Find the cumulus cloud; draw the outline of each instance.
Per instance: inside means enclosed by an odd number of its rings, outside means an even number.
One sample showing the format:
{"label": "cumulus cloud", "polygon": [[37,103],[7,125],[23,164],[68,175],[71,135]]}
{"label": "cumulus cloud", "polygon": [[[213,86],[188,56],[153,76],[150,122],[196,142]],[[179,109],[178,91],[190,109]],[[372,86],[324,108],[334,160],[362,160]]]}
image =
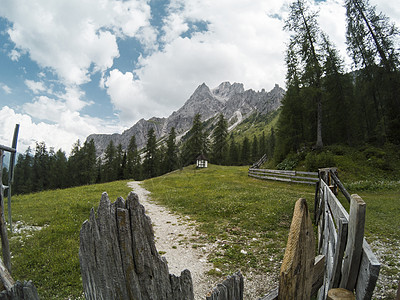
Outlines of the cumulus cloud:
{"label": "cumulus cloud", "polygon": [[[104,71],[112,66],[114,58],[119,56],[117,37],[144,35],[140,29],[145,26],[149,26],[150,10],[147,1],[141,0],[120,1],[110,0],[99,2],[95,0],[67,0],[47,2],[36,0],[26,2],[22,0],[7,0],[2,3],[0,14],[6,17],[13,24],[8,30],[9,37],[15,44],[16,49],[10,54],[12,59],[18,60],[21,50],[29,53],[31,59],[35,61],[42,67],[50,67],[67,85],[76,84],[81,84],[89,81],[92,66],[94,71]],[[147,39],[149,34],[145,34]]]}
{"label": "cumulus cloud", "polygon": [[[285,70],[283,63],[285,44],[288,34],[282,31],[282,20],[269,16],[271,11],[277,12],[282,9],[282,2],[278,5],[259,1],[246,2],[240,1],[206,1],[187,0],[171,2],[168,10],[170,14],[164,19],[163,34],[161,40],[166,43],[161,49],[139,59],[138,68],[130,72],[123,74],[117,70],[113,70],[105,79],[105,86],[113,104],[123,122],[141,117],[154,116],[166,116],[181,106],[199,84],[206,82],[211,88],[219,85],[222,81],[241,82],[248,88],[258,89],[265,88],[272,88],[275,83],[284,85]],[[190,32],[189,37],[182,37],[190,28],[188,24],[195,24],[199,22],[207,24],[208,30]]]}
{"label": "cumulus cloud", "polygon": [[88,135],[99,130],[105,133],[112,133],[121,130],[121,126],[114,124],[105,124],[103,120],[80,115],[76,112],[63,111],[60,115],[57,111],[57,107],[62,111],[51,99],[39,99],[41,105],[47,104],[54,105],[53,108],[61,119],[60,122],[51,124],[44,122],[33,122],[31,115],[18,113],[12,108],[5,106],[0,109],[0,126],[2,130],[0,133],[0,144],[11,145],[15,124],[20,124],[20,128],[17,148],[18,152],[23,152],[29,147],[34,148],[36,142],[44,141],[48,148],[53,147],[57,150],[62,148],[68,155],[74,142],[78,139],[84,141]]}

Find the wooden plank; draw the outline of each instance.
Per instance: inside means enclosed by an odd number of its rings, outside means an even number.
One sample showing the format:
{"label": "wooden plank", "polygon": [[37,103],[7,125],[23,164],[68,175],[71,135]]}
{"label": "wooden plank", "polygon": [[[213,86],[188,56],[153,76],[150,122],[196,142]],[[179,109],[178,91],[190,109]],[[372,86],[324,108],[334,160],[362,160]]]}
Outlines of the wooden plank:
{"label": "wooden plank", "polygon": [[342,205],[334,194],[330,189],[328,185],[327,186],[325,182],[320,183],[324,188],[327,195],[327,198],[329,206],[336,221],[342,218],[349,220],[349,215],[345,208]]}
{"label": "wooden plank", "polygon": [[9,146],[0,145],[0,150],[3,150],[11,153],[15,153],[16,151],[16,149],[15,148],[7,147]]}
{"label": "wooden plank", "polygon": [[259,179],[268,180],[272,180],[286,182],[297,183],[301,183],[313,185],[315,184],[315,182],[303,181],[297,181],[286,178],[273,177],[265,176],[261,176],[249,174],[250,177],[259,178]]}
{"label": "wooden plank", "polygon": [[357,299],[363,299],[367,300],[372,298],[374,287],[375,289],[376,282],[378,278],[380,269],[380,264],[378,260],[372,251],[369,245],[364,238],[363,243],[363,250],[362,254],[360,267],[356,287],[356,291]]}
{"label": "wooden plank", "polygon": [[[283,172],[279,170],[272,170],[254,169],[249,169],[248,173],[250,174],[263,175],[272,175],[284,177],[302,178],[306,179],[313,180],[316,182],[318,181],[318,177],[313,174],[303,174],[307,172],[291,171],[287,171]],[[304,175],[311,175],[311,177],[308,177]]]}
{"label": "wooden plank", "polygon": [[348,222],[345,218],[340,218],[338,222],[338,232],[337,243],[335,249],[334,257],[333,260],[332,277],[328,287],[329,287],[329,289],[333,288],[337,288],[339,286],[339,282],[341,275],[342,262],[347,241],[348,227]]}
{"label": "wooden plank", "polygon": [[276,300],[278,299],[279,287],[277,287],[273,289],[268,292],[267,294],[257,300]]}
{"label": "wooden plank", "polygon": [[268,172],[252,171],[248,173],[250,174],[268,176],[275,176],[279,177],[296,179],[305,180],[312,180],[316,182],[318,181],[318,178],[314,177],[310,177],[302,176],[287,174],[276,173]]}
{"label": "wooden plank", "polygon": [[318,224],[317,218],[319,207],[319,181],[317,181],[315,187],[314,204],[314,220],[315,224]]}
{"label": "wooden plank", "polygon": [[[2,252],[4,263],[10,274],[11,274],[11,258],[8,237],[7,232],[7,228],[5,220],[4,211],[4,188],[2,180],[2,176],[0,176],[0,232],[1,240]],[[2,175],[3,165],[3,150],[0,150],[0,175]]]}
{"label": "wooden plank", "polygon": [[279,287],[279,299],[288,299],[309,300],[311,295],[314,260],[314,246],[315,248],[313,229],[307,206],[306,200],[302,198],[296,202],[287,244],[280,272]]}
{"label": "wooden plank", "polygon": [[0,257],[0,277],[1,281],[0,283],[3,287],[4,288],[0,290],[4,290],[10,291],[15,282],[11,276],[7,268],[4,264]]}
{"label": "wooden plank", "polygon": [[313,282],[312,286],[311,295],[317,294],[316,293],[322,285],[323,283],[325,267],[325,256],[323,255],[319,255],[315,257],[313,271]]}
{"label": "wooden plank", "polygon": [[350,210],[348,230],[348,239],[345,252],[342,269],[342,276],[340,284],[340,287],[347,289],[351,291],[355,288],[359,268],[361,259],[364,234],[365,217],[366,207],[365,202],[356,194],[351,195]]}
{"label": "wooden plank", "polygon": [[334,181],[337,185],[343,194],[349,202],[350,203],[351,196],[347,191],[344,186],[334,172],[331,172],[331,176]]}
{"label": "wooden plank", "polygon": [[336,248],[337,240],[338,236],[337,234],[335,225],[331,214],[329,210],[328,213],[328,221],[329,237],[329,241],[332,245],[333,248]]}

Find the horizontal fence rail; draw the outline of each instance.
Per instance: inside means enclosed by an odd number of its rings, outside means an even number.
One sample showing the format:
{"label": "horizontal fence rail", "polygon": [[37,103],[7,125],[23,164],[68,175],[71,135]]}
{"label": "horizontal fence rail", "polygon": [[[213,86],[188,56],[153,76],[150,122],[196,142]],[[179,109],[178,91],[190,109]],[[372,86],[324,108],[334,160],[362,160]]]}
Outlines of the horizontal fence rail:
{"label": "horizontal fence rail", "polygon": [[248,172],[248,176],[260,179],[268,180],[272,180],[286,182],[300,183],[314,185],[318,180],[318,172],[293,171],[289,170],[278,170],[264,169],[250,168]]}

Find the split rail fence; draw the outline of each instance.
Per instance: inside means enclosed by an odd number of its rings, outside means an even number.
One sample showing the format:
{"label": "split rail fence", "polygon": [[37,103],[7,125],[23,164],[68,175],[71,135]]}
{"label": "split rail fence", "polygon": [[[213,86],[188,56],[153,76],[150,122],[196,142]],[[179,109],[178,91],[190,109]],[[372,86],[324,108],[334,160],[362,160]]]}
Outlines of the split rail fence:
{"label": "split rail fence", "polygon": [[300,183],[314,185],[318,180],[318,172],[293,171],[289,170],[276,170],[266,169],[250,168],[248,172],[248,176],[260,179],[267,180],[272,180],[285,182]]}

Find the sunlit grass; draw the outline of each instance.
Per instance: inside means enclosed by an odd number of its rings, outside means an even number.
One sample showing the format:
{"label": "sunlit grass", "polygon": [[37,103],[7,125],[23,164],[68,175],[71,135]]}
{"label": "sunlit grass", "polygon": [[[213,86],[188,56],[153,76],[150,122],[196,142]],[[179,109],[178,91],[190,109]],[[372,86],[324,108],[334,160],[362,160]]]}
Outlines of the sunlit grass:
{"label": "sunlit grass", "polygon": [[298,198],[303,197],[308,200],[310,206],[313,202],[315,188],[313,186],[279,183],[271,181],[263,181],[247,177],[247,167],[227,167],[211,165],[206,169],[196,169],[193,165],[184,169],[164,176],[145,181],[144,186],[152,192],[152,198],[176,212],[189,216],[198,223],[198,229],[204,233],[204,238],[211,242],[217,242],[221,248],[218,252],[213,254],[211,258],[215,266],[222,270],[224,275],[240,269],[245,272],[255,268],[260,272],[270,269],[282,258],[295,202]]}
{"label": "sunlit grass", "polygon": [[76,298],[82,296],[82,286],[78,253],[79,249],[79,232],[83,221],[89,217],[90,209],[98,206],[102,192],[106,191],[113,201],[119,196],[126,197],[130,190],[127,186],[125,181],[121,181],[104,184],[85,186],[60,190],[49,191],[20,196],[13,196],[12,201],[12,214],[13,222],[20,221],[27,225],[42,226],[41,230],[30,233],[31,237],[18,238],[18,234],[9,234],[10,246],[12,257],[12,276],[18,280],[32,280],[37,288],[41,299],[61,299]]}

